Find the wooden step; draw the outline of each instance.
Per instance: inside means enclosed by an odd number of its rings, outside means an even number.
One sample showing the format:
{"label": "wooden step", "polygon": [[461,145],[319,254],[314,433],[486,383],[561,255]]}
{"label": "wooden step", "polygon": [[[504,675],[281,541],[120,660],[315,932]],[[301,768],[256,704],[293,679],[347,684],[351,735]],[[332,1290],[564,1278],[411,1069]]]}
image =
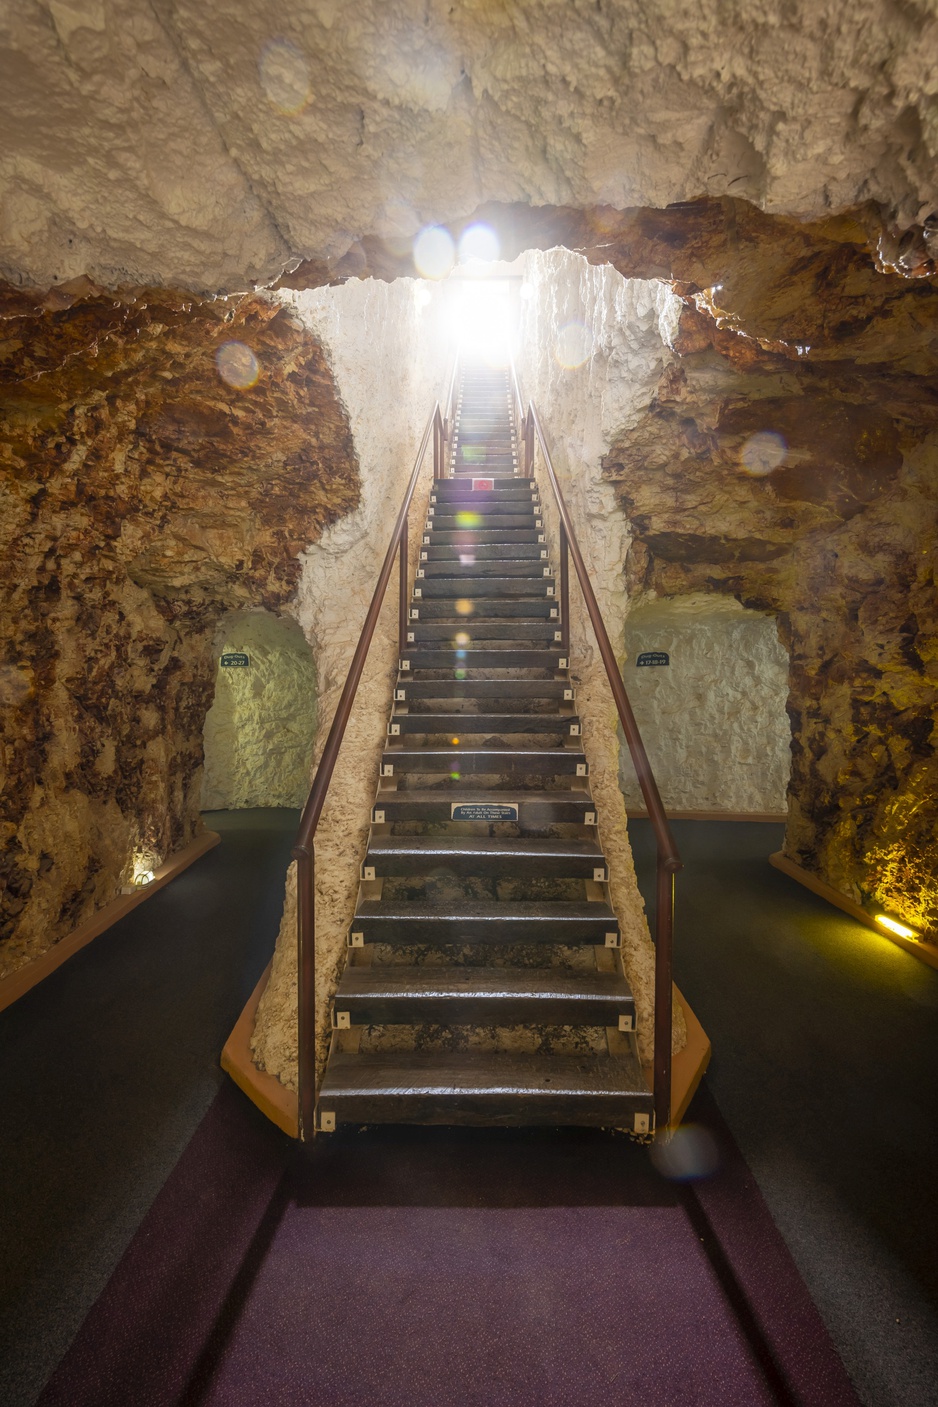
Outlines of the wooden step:
{"label": "wooden step", "polygon": [[422,533],[422,546],[430,546],[451,545],[459,547],[464,551],[471,551],[475,546],[488,545],[509,545],[517,543],[537,543],[546,544],[546,534],[543,528],[539,529],[532,527],[511,529],[503,528],[444,530],[437,524],[432,531]]}
{"label": "wooden step", "polygon": [[416,680],[405,676],[398,680],[394,693],[395,701],[439,699],[557,699],[572,701],[575,696],[574,688],[568,680],[560,679],[533,680],[508,678],[495,678],[456,680]]}
{"label": "wooden step", "polygon": [[451,577],[437,578],[419,578],[415,583],[414,596],[416,600],[443,597],[457,599],[471,598],[475,600],[487,596],[531,596],[535,598],[553,595],[556,588],[555,578],[542,576],[533,580],[529,577],[481,576],[477,574],[460,579]]}
{"label": "wooden step", "polygon": [[451,776],[484,775],[499,776],[511,773],[563,776],[588,776],[588,766],[583,752],[562,747],[540,749],[483,747],[469,748],[459,746],[446,749],[404,747],[385,750],[382,756],[381,775],[386,777],[409,773],[442,774]]}
{"label": "wooden step", "polygon": [[[553,598],[509,598],[505,600],[488,597],[477,602],[471,597],[437,598],[412,602],[409,611],[409,621],[448,620],[463,626],[477,620],[510,619],[521,618],[559,621],[559,603]],[[454,601],[459,601],[460,606],[458,612]]]}
{"label": "wooden step", "polygon": [[634,1000],[627,981],[620,973],[571,973],[555,968],[392,966],[346,966],[339,983],[333,1006],[333,1024],[339,1027],[375,1024],[513,1025],[522,1023],[609,1026],[624,1031],[634,1031]]}
{"label": "wooden step", "polygon": [[537,580],[553,575],[544,558],[530,558],[513,560],[502,558],[495,560],[480,558],[470,552],[471,561],[463,562],[459,558],[422,560],[417,570],[416,580],[456,580],[464,587],[466,580],[476,577],[484,578],[490,575],[502,578],[513,577]]}
{"label": "wooden step", "polygon": [[653,1103],[635,1053],[599,1056],[400,1052],[391,1054],[332,1053],[319,1096],[319,1120],[325,1125],[397,1123],[515,1126],[535,1124],[618,1127],[645,1133],[653,1116]]}
{"label": "wooden step", "polygon": [[435,824],[451,822],[454,808],[463,808],[463,819],[472,819],[474,809],[483,821],[490,813],[494,819],[511,820],[513,810],[520,826],[544,826],[553,823],[596,824],[595,804],[590,793],[584,790],[520,791],[514,794],[481,788],[441,789],[419,789],[379,792],[372,811],[372,822],[376,824],[399,821],[422,821]]}
{"label": "wooden step", "polygon": [[466,648],[468,644],[482,645],[486,642],[499,641],[513,641],[520,649],[535,641],[559,644],[562,638],[559,622],[548,620],[537,621],[521,618],[496,621],[488,620],[483,616],[474,614],[456,622],[436,623],[411,622],[407,634],[408,642],[418,645],[447,642],[454,648]]}
{"label": "wooden step", "polygon": [[350,926],[347,943],[354,948],[378,943],[392,946],[480,944],[484,945],[535,944],[616,948],[620,943],[619,924],[611,908],[601,901],[461,901],[459,913],[421,902],[362,899]]}
{"label": "wooden step", "polygon": [[608,878],[605,859],[601,847],[593,840],[565,840],[519,837],[505,839],[471,836],[372,836],[362,866],[362,880],[420,874],[442,869],[457,875],[487,878],[500,876],[568,878],[582,878],[603,884]]}
{"label": "wooden step", "polygon": [[439,649],[416,645],[400,658],[400,670],[404,673],[430,669],[435,670],[445,669],[467,671],[476,668],[495,669],[526,668],[541,668],[551,670],[559,670],[567,668],[567,658],[557,650],[529,649],[490,650],[482,649]]}
{"label": "wooden step", "polygon": [[394,712],[388,725],[388,734],[392,737],[418,733],[423,734],[457,733],[462,735],[512,733],[555,733],[575,738],[581,736],[581,724],[578,716],[571,713],[492,713]]}
{"label": "wooden step", "polygon": [[[472,533],[481,532],[520,530],[543,527],[533,506],[526,511],[518,510],[502,513],[490,510],[484,513],[469,509],[453,513],[435,513],[428,518],[429,530],[447,532],[459,530]],[[450,505],[441,505],[446,509]]]}

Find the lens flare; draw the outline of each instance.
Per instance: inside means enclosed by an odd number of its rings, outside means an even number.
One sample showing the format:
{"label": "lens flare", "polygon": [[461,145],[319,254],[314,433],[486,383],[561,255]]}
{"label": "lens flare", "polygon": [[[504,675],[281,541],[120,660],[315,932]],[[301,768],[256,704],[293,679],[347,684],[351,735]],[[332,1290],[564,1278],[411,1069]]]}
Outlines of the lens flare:
{"label": "lens flare", "polygon": [[454,678],[457,680],[465,680],[468,672],[465,668],[456,668],[454,671]]}
{"label": "lens flare", "polygon": [[471,643],[471,638],[468,633],[460,632],[454,636],[454,642],[457,647],[464,649]]}
{"label": "lens flare", "polygon": [[482,522],[481,515],[470,511],[462,511],[455,514],[457,527],[461,529],[468,529],[480,527]]}
{"label": "lens flare", "polygon": [[772,431],[763,431],[752,435],[744,444],[741,451],[741,458],[744,469],[752,476],[763,477],[770,474],[784,463],[787,450],[786,442],[780,434]]}
{"label": "lens flare", "polygon": [[534,297],[534,288],[532,284],[528,282],[523,282],[519,289],[519,296],[521,299],[526,301]]}
{"label": "lens flare", "polygon": [[453,737],[451,740],[451,744],[454,746],[458,746],[461,740],[457,737]]}
{"label": "lens flare", "polygon": [[[465,566],[474,565],[476,560],[475,555],[470,553],[459,553],[459,559],[460,565]],[[470,601],[469,605],[471,611],[472,605]],[[457,611],[459,611],[459,605],[457,602]],[[459,612],[462,613],[470,613],[468,612]]]}
{"label": "lens flare", "polygon": [[432,296],[430,290],[421,284],[418,284],[415,292],[415,302],[418,308],[426,307],[430,302]]}
{"label": "lens flare", "polygon": [[456,252],[452,238],[447,230],[438,226],[427,226],[419,233],[414,242],[413,251],[414,264],[418,272],[425,278],[437,280],[444,278],[451,270],[455,262]]}
{"label": "lens flare", "polygon": [[667,1141],[656,1141],[650,1150],[650,1159],[659,1173],[670,1180],[679,1181],[690,1181],[710,1177],[719,1167],[720,1159],[718,1147],[713,1135],[705,1128],[691,1124],[679,1126]]}
{"label": "lens flare", "polygon": [[256,357],[250,347],[240,341],[227,341],[219,347],[216,354],[216,363],[219,375],[228,384],[237,389],[248,389],[257,382],[259,374],[259,365]]}
{"label": "lens flare", "polygon": [[[465,616],[471,615],[474,611],[474,604],[472,600],[466,598],[462,598],[455,601],[455,610],[458,615]],[[460,560],[462,563],[463,559],[461,556]]]}
{"label": "lens flare", "polygon": [[460,776],[461,774],[457,771],[452,771],[449,775],[452,780],[460,780]]}
{"label": "lens flare", "polygon": [[565,369],[574,369],[587,361],[592,355],[594,338],[591,330],[580,321],[572,321],[560,328],[555,342],[554,351],[555,360]]}
{"label": "lens flare", "polygon": [[267,43],[262,50],[258,65],[260,84],[271,106],[283,115],[295,116],[308,104],[311,93],[311,82],[309,64],[298,46],[288,39],[278,38]]}
{"label": "lens flare", "polygon": [[489,262],[498,259],[500,254],[500,242],[494,230],[484,223],[477,223],[468,227],[460,237],[458,251],[460,262],[467,262],[474,259]]}

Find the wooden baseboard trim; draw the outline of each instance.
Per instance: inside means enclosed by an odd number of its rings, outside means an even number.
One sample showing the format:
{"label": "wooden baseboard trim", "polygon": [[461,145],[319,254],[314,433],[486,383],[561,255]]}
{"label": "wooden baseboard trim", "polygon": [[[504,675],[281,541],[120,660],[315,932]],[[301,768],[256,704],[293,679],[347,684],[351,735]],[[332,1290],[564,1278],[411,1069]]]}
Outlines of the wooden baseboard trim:
{"label": "wooden baseboard trim", "polygon": [[[787,821],[787,813],[749,812],[745,813],[724,811],[709,811],[675,810],[667,809],[668,820],[723,821],[754,822],[782,824]],[[646,810],[627,808],[627,819],[649,819],[649,814]]]}
{"label": "wooden baseboard trim", "polygon": [[273,1076],[259,1069],[253,1062],[250,1044],[259,1003],[267,985],[272,967],[271,962],[265,970],[245,1006],[223,1049],[220,1062],[223,1069],[265,1116],[293,1139],[298,1138],[298,1098],[296,1092],[288,1088]]}
{"label": "wooden baseboard trim", "polygon": [[213,831],[205,831],[186,847],[170,857],[156,870],[152,881],[128,894],[121,894],[104,906],[71,933],[27,965],[0,979],[0,1012],[7,1008],[48,976],[78,951],[151,896],[220,842],[221,836]]}
{"label": "wooden baseboard trim", "polygon": [[[242,1012],[222,1052],[221,1065],[238,1086],[267,1117],[292,1138],[298,1137],[298,1118],[297,1095],[269,1074],[258,1069],[252,1060],[250,1044],[258,1006],[269,979],[269,964]],[[683,1118],[709,1063],[711,1052],[710,1042],[685,998],[675,986],[674,997],[683,1006],[687,1031],[687,1044],[674,1058],[672,1064],[672,1125],[678,1124]],[[643,1067],[650,1088],[652,1081],[652,1066]]]}
{"label": "wooden baseboard trim", "polygon": [[938,969],[938,945],[929,939],[911,940],[890,932],[876,923],[874,917],[855,901],[811,873],[779,851],[769,855],[769,863],[815,894],[870,928],[879,936],[902,948],[931,967]]}

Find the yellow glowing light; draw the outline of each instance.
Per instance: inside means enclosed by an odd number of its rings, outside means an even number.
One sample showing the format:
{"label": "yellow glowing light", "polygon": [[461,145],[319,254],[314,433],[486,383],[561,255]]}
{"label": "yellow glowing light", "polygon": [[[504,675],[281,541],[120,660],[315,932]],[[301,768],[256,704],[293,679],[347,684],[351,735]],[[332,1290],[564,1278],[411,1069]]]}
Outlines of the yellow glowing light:
{"label": "yellow glowing light", "polygon": [[464,632],[458,632],[454,638],[454,643],[457,648],[464,649],[471,643],[471,638],[469,634]]}
{"label": "yellow glowing light", "polygon": [[453,746],[458,746],[460,741],[459,737],[454,737],[450,740]]}
{"label": "yellow glowing light", "polygon": [[905,939],[918,940],[919,935],[913,930],[896,920],[886,915],[875,915],[875,922],[900,937]]}
{"label": "yellow glowing light", "polygon": [[474,603],[471,599],[462,598],[455,601],[455,609],[457,614],[465,616],[473,614],[474,608]]}
{"label": "yellow glowing light", "polygon": [[481,516],[473,512],[465,511],[456,513],[456,522],[458,528],[466,529],[479,527],[482,521]]}

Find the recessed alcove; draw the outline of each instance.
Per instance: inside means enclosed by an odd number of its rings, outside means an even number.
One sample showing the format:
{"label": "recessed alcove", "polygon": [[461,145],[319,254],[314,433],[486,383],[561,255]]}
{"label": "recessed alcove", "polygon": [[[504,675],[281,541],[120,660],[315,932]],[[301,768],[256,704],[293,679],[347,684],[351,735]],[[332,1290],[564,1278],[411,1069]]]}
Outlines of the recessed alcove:
{"label": "recessed alcove", "polygon": [[[626,619],[624,679],[664,804],[670,811],[764,814],[784,819],[790,768],[791,731],[786,706],[788,691],[788,654],[779,639],[774,615],[745,608],[730,597],[698,595],[637,602]],[[621,754],[620,780],[629,810],[641,810],[645,805],[627,755]]]}
{"label": "recessed alcove", "polygon": [[207,810],[302,806],[308,792],[317,713],[315,664],[308,644],[296,620],[262,611],[241,611],[228,614],[217,628],[214,644],[217,667],[214,698],[205,720],[201,808]]}

